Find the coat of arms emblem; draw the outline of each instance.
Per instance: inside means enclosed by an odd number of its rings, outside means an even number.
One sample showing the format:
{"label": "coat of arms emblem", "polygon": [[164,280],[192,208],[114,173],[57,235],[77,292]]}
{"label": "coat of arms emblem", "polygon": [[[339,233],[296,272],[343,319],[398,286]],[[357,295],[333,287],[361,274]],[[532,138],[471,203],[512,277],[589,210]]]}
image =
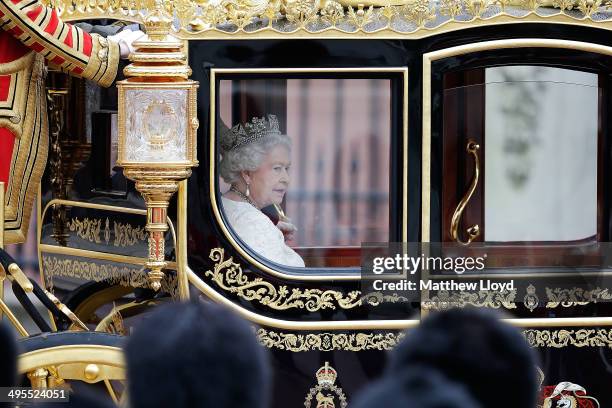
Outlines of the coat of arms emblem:
{"label": "coat of arms emblem", "polygon": [[316,400],[316,404],[315,408],[346,408],[348,404],[342,389],[334,384],[337,378],[337,373],[335,369],[329,365],[329,362],[325,362],[324,366],[318,369],[315,375],[317,380],[318,384],[310,389],[304,402],[305,408],[312,408],[313,398]]}

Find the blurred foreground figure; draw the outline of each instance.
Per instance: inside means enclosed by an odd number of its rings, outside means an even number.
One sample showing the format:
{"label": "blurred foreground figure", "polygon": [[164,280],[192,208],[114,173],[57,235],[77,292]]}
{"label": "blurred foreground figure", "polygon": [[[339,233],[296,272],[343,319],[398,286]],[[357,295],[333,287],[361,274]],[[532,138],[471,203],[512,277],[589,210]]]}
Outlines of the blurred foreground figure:
{"label": "blurred foreground figure", "polygon": [[14,335],[8,327],[3,322],[0,325],[0,387],[10,387],[15,385],[17,374],[17,347]]}
{"label": "blurred foreground figure", "polygon": [[65,402],[66,401],[61,402],[45,403],[34,405],[37,408],[117,408],[114,404],[104,399],[93,392],[87,391],[81,389],[70,394],[69,401]]}
{"label": "blurred foreground figure", "polygon": [[381,380],[376,383],[357,399],[354,408],[384,407],[437,408],[512,408],[536,406],[537,386],[534,354],[516,329],[498,320],[499,316],[486,310],[466,309],[454,309],[433,314],[424,320],[419,327],[409,331],[405,339],[392,353],[389,367]]}
{"label": "blurred foreground figure", "polygon": [[129,338],[126,348],[128,387],[131,408],[242,408],[268,407],[269,371],[266,351],[257,341],[249,324],[220,306],[195,301],[161,306],[149,315]]}

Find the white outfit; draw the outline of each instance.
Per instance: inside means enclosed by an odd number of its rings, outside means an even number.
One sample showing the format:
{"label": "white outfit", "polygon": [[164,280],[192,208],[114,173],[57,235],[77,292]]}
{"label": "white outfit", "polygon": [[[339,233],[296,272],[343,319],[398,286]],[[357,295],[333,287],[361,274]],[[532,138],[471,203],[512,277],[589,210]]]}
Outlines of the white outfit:
{"label": "white outfit", "polygon": [[304,267],[305,265],[303,260],[293,249],[286,245],[283,234],[266,215],[249,203],[235,201],[222,197],[222,201],[224,213],[230,225],[239,237],[254,251],[263,257],[279,264],[297,267]]}

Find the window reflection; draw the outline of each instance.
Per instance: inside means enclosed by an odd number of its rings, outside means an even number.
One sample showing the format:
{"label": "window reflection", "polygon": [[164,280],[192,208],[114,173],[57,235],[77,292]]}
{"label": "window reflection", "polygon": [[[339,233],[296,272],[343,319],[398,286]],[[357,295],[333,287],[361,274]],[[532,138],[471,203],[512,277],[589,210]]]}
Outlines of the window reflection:
{"label": "window reflection", "polygon": [[484,185],[485,241],[573,241],[586,239],[597,235],[597,151],[598,129],[598,78],[596,74],[558,68],[529,66],[505,66],[485,69],[485,176]]}
{"label": "window reflection", "polygon": [[[248,138],[251,132],[247,127],[264,117],[269,127],[269,115],[274,115],[278,125],[278,138],[288,139],[275,144],[258,141],[263,146],[256,166],[234,178],[224,174],[222,157],[219,164],[220,176],[219,184],[223,210],[230,225],[245,243],[265,258],[287,265],[301,266],[299,260],[303,260],[306,266],[358,266],[360,262],[359,246],[365,241],[387,241],[389,237],[389,183],[391,120],[391,81],[386,79],[249,79],[245,80],[220,80],[219,96],[220,127]],[[269,193],[267,198],[258,192],[258,178],[264,170],[269,170],[266,177]],[[257,233],[251,225],[265,225],[265,233]],[[266,214],[267,222],[253,212],[258,208]],[[242,164],[257,155],[252,152],[241,158]],[[236,216],[236,207],[240,207],[246,215]],[[228,139],[219,134],[219,143],[224,144]],[[227,156],[229,146],[220,146]],[[247,195],[247,181],[251,184]]]}

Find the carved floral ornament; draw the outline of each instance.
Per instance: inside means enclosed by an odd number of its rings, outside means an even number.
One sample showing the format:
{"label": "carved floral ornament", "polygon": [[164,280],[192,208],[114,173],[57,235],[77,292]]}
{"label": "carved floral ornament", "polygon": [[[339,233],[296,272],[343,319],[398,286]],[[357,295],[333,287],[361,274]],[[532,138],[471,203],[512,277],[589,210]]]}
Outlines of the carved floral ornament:
{"label": "carved floral ornament", "polygon": [[[217,287],[227,293],[233,294],[247,301],[252,301],[275,310],[304,309],[310,312],[314,312],[327,309],[350,309],[361,306],[367,305],[375,307],[385,303],[396,303],[409,301],[406,297],[396,294],[384,294],[377,292],[363,294],[361,291],[352,291],[345,293],[334,290],[325,290],[314,288],[289,287],[285,285],[276,285],[259,277],[252,278],[242,270],[241,265],[235,262],[232,257],[226,258],[224,248],[213,248],[210,253],[209,258],[215,263],[212,269],[204,273]],[[464,307],[468,306],[512,309],[516,308],[515,297],[517,291],[504,291],[498,292],[490,291],[468,292],[464,291],[451,294],[447,291],[438,291],[432,293],[428,300],[423,302],[422,307],[429,310],[439,310],[454,307]]]}
{"label": "carved floral ornament", "polygon": [[[259,341],[264,347],[294,352],[319,351],[329,352],[342,350],[346,351],[391,350],[401,341],[405,334],[401,332],[366,333],[362,332],[340,333],[325,332],[321,333],[299,333],[281,332],[260,328],[256,333]],[[577,329],[539,330],[533,329],[523,330],[522,333],[530,346],[534,348],[597,347],[605,347],[612,348],[612,329],[602,329]]]}
{"label": "carved floral ornament", "polygon": [[[236,34],[251,35],[271,33],[288,34],[299,32],[340,34],[363,33],[410,33],[435,30],[449,24],[462,25],[475,25],[487,22],[527,19],[534,20],[551,20],[591,25],[598,24],[608,28],[612,20],[612,0],[363,0],[271,0],[165,0],[166,9],[175,17],[174,27],[186,38],[208,32],[215,32],[226,35]],[[115,18],[140,22],[154,7],[154,0],[45,0],[58,8],[64,19],[71,20],[100,17]]]}

